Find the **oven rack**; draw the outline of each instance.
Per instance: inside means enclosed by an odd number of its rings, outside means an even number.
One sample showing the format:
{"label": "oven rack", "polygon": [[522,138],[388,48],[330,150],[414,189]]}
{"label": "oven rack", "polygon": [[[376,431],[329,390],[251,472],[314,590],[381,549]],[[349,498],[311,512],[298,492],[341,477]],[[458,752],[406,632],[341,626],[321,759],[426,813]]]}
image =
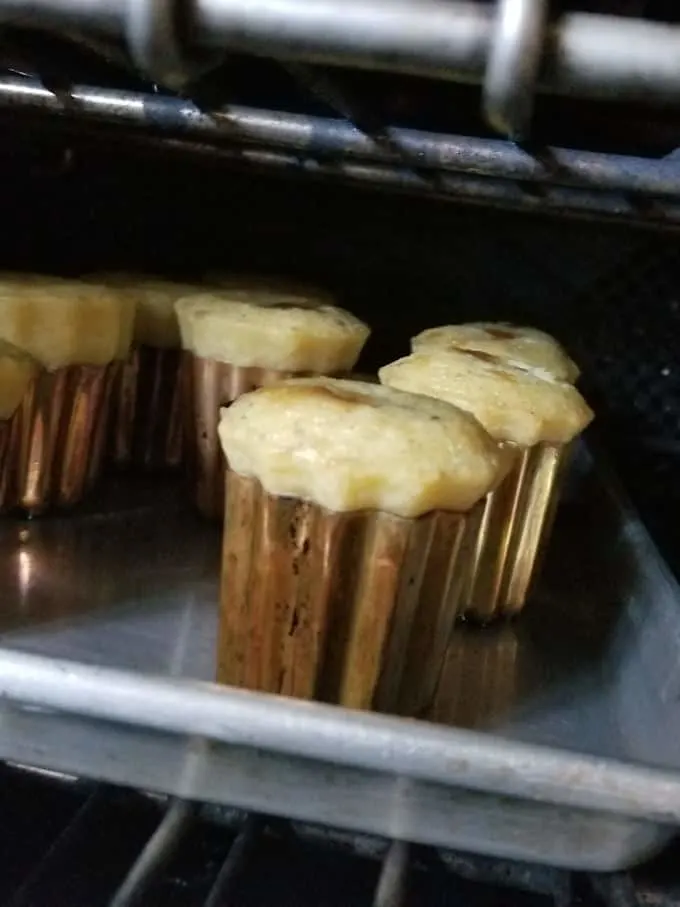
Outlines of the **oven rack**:
{"label": "oven rack", "polygon": [[[492,891],[494,904],[503,891],[532,903],[537,898],[553,907],[570,907],[579,895],[595,897],[602,907],[637,907],[654,895],[661,906],[666,903],[648,880],[629,873],[578,873],[531,864],[492,859],[357,834],[226,808],[207,807],[177,798],[164,798],[9,764],[0,764],[0,780],[18,793],[6,796],[11,810],[5,815],[11,823],[13,809],[21,809],[21,798],[33,790],[47,794],[41,809],[54,821],[48,810],[56,793],[60,795],[62,819],[43,851],[13,891],[9,901],[11,907],[20,907],[64,896],[73,868],[86,877],[81,884],[97,904],[105,902],[111,907],[134,907],[169,902],[205,907],[241,902],[243,889],[259,867],[266,866],[268,853],[281,847],[295,861],[310,864],[310,853],[347,861],[346,871],[356,873],[356,863],[361,860],[367,871],[361,885],[347,886],[347,901],[362,907],[405,907],[425,896],[425,874],[435,877],[439,903],[459,903],[461,890],[472,896],[472,903],[484,903]],[[98,850],[108,852],[111,865],[93,893],[86,880],[91,860],[83,866],[83,855],[88,853],[93,835],[101,837]],[[202,850],[200,880],[194,879],[191,871],[174,869],[192,837],[210,841]],[[107,851],[106,841],[121,832],[120,826],[109,828],[114,815],[130,838],[120,854]],[[315,893],[303,884],[300,888],[311,900]],[[273,889],[285,881],[269,877]],[[174,897],[176,888],[187,888],[185,894]],[[358,899],[355,887],[367,895]]]}
{"label": "oven rack", "polygon": [[280,59],[418,75],[440,80],[482,83],[482,107],[490,125],[517,140],[529,133],[533,99],[537,89],[588,98],[613,98],[674,105],[680,89],[680,26],[646,19],[565,11],[551,20],[548,0],[499,0],[495,3],[454,0],[345,0],[341,4],[320,0],[194,0],[186,5],[176,0],[77,0],[4,0],[0,5],[0,24],[93,33],[97,40],[123,40],[138,70],[156,82],[174,89],[184,89],[234,51]]}
{"label": "oven rack", "polygon": [[[232,166],[264,168],[292,176],[314,177],[428,197],[525,211],[630,222],[668,229],[680,223],[680,155],[675,152],[659,158],[548,147],[535,151],[507,140],[380,125],[358,129],[356,122],[376,121],[372,111],[358,110],[353,100],[346,116],[326,116],[226,103],[210,108],[193,100],[164,92],[73,83],[53,90],[36,76],[5,71],[0,74],[0,121],[15,129],[14,114],[37,115],[43,124],[64,128],[77,138],[83,125],[97,127],[115,126],[125,131],[125,140],[167,153],[206,157]],[[320,86],[313,70],[306,72],[310,94],[329,97],[328,76]],[[329,93],[343,94],[332,85]]]}

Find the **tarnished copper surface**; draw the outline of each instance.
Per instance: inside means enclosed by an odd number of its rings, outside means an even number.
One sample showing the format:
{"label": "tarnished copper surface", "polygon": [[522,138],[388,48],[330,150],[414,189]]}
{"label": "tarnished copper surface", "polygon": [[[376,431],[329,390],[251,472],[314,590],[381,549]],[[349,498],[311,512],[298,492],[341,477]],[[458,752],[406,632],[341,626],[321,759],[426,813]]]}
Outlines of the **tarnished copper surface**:
{"label": "tarnished copper surface", "polygon": [[421,716],[437,722],[472,729],[489,728],[502,723],[515,706],[525,682],[526,665],[522,665],[522,653],[515,629],[510,623],[487,628],[458,627],[451,638],[445,655],[438,688],[429,709]]}
{"label": "tarnished copper surface", "polygon": [[469,563],[467,578],[461,591],[460,614],[484,622],[501,615],[515,614],[523,608],[540,563],[540,557],[549,537],[559,496],[560,479],[568,458],[569,446],[540,444],[530,448],[516,449],[516,464],[500,485],[475,510],[466,529]]}
{"label": "tarnished copper surface", "polygon": [[516,613],[522,609],[531,590],[541,566],[552,531],[559,502],[561,488],[573,446],[542,445],[527,453],[526,479],[523,485],[519,517],[516,521],[510,544],[509,562],[503,594],[507,613]]}
{"label": "tarnished copper surface", "polygon": [[[256,480],[239,476],[228,469],[218,645],[218,682],[308,699],[337,703],[351,708],[399,711],[400,686],[409,666],[409,659],[423,648],[411,649],[413,635],[441,617],[442,603],[435,596],[442,595],[446,581],[437,578],[430,583],[427,566],[439,536],[441,545],[440,556],[451,560],[450,534],[461,518],[456,515],[429,514],[411,521],[373,510],[338,515],[307,501],[268,495]],[[438,675],[433,651],[428,651],[429,669]],[[450,540],[444,556],[443,536]]]}
{"label": "tarnished copper surface", "polygon": [[220,408],[230,404],[242,394],[261,386],[289,377],[291,373],[252,367],[240,367],[198,357],[185,352],[183,379],[183,416],[185,423],[185,455],[198,509],[205,516],[212,519],[221,519],[224,512],[224,458],[217,431]]}
{"label": "tarnished copper surface", "polygon": [[181,379],[182,351],[141,346],[134,350],[124,365],[116,395],[113,425],[113,457],[116,465],[132,465],[150,469],[171,468],[179,465],[182,458],[183,439]]}
{"label": "tarnished copper surface", "polygon": [[467,516],[453,513],[437,512],[431,515],[434,526],[422,580],[420,601],[406,649],[405,661],[396,708],[403,715],[418,715],[431,704],[436,690],[445,653],[458,613],[461,585],[464,578],[465,554],[462,545]]}
{"label": "tarnished copper surface", "polygon": [[37,514],[52,506],[70,506],[80,501],[86,491],[99,477],[103,464],[110,418],[112,391],[120,372],[120,364],[114,363],[108,366],[70,366],[53,371],[41,370],[28,389],[20,406],[11,419],[0,425],[0,510],[4,512],[16,510]]}

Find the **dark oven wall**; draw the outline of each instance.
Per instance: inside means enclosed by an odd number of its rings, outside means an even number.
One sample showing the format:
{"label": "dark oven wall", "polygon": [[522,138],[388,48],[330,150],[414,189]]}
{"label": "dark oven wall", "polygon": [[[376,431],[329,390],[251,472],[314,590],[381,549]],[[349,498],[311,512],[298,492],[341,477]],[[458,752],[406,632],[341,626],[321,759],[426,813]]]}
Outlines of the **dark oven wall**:
{"label": "dark oven wall", "polygon": [[214,268],[256,271],[315,280],[335,291],[342,303],[370,322],[374,332],[362,365],[372,368],[407,351],[409,335],[429,325],[467,319],[499,319],[528,322],[556,333],[584,366],[583,385],[597,409],[599,425],[632,496],[672,561],[674,526],[664,522],[680,502],[680,371],[677,352],[680,338],[680,250],[677,237],[616,226],[530,216],[436,202],[231,169],[201,154],[160,153],[128,144],[117,136],[71,139],[56,135],[27,135],[5,132],[0,158],[3,168],[3,208],[6,225],[0,250],[0,266],[72,273],[101,268],[141,268],[177,276],[192,276]]}

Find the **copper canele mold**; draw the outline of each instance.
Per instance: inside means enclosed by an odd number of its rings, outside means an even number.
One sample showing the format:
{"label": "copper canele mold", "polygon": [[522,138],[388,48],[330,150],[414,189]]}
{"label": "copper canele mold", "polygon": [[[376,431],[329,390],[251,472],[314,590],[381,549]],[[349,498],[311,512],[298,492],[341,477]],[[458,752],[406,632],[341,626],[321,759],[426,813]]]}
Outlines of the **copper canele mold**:
{"label": "copper canele mold", "polygon": [[20,405],[11,418],[0,425],[0,511],[5,512],[17,510],[33,515],[52,507],[70,506],[77,503],[100,476],[104,464],[110,420],[112,391],[120,373],[120,363],[104,366],[73,365],[51,371],[41,370],[27,390]]}
{"label": "copper canele mold", "polygon": [[256,480],[227,471],[217,680],[222,683],[356,708],[406,713],[422,706],[434,692],[445,653],[447,635],[455,617],[449,593],[457,573],[457,546],[450,541],[462,535],[465,517],[454,513],[433,512],[412,521],[379,511],[335,513],[309,502],[267,494]]}
{"label": "copper canele mold", "polygon": [[180,350],[140,346],[134,350],[122,368],[120,379],[115,395],[112,434],[113,461],[120,466],[133,466],[148,469],[176,468],[182,460],[183,439],[181,377],[182,355]]}
{"label": "copper canele mold", "polygon": [[185,439],[187,467],[197,506],[200,512],[208,518],[217,520],[222,518],[224,513],[224,488],[225,460],[218,436],[219,411],[221,407],[227,406],[243,394],[256,388],[290,377],[292,373],[254,367],[241,367],[197,357],[190,353],[185,353],[183,370],[183,415],[185,423]]}
{"label": "copper canele mold", "polygon": [[515,464],[502,483],[479,504],[469,522],[463,544],[467,548],[468,574],[462,588],[459,609],[462,615],[483,622],[491,620],[498,616],[515,614],[523,609],[539,569],[543,553],[548,542],[559,497],[561,482],[571,447],[567,445],[539,444],[535,446],[515,449]]}

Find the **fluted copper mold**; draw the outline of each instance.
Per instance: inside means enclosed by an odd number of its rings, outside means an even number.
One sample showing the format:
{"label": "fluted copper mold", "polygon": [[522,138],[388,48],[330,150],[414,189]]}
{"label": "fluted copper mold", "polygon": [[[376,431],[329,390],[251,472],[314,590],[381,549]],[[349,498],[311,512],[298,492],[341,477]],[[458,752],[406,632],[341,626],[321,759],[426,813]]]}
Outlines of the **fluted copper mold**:
{"label": "fluted copper mold", "polygon": [[[427,567],[439,536],[443,559],[452,560],[450,538],[463,517],[435,512],[411,521],[378,511],[334,513],[310,502],[268,495],[257,481],[227,470],[217,677],[218,682],[273,693],[340,704],[349,708],[402,711],[399,704],[400,687],[407,674],[411,638],[426,624],[435,623],[440,610],[441,579],[431,582]],[[428,650],[428,670],[439,673]],[[444,555],[443,537],[450,539]]]}
{"label": "fluted copper mold", "polygon": [[120,363],[114,363],[108,366],[70,366],[51,371],[41,370],[27,390],[22,402],[11,418],[0,425],[0,512],[19,510],[34,515],[52,507],[63,507],[77,504],[102,473],[110,420],[112,392],[120,373]]}
{"label": "fluted copper mold", "polygon": [[539,444],[533,447],[516,449],[516,463],[501,484],[475,509],[466,531],[469,537],[466,541],[469,554],[468,574],[461,593],[460,612],[464,616],[484,623],[502,615],[514,615],[523,609],[540,565],[543,552],[548,542],[558,501],[561,481],[571,448],[565,445]]}
{"label": "fluted copper mold", "polygon": [[182,360],[181,351],[140,346],[133,351],[123,367],[116,395],[113,422],[113,460],[119,466],[133,466],[149,469],[173,468],[179,466],[182,458],[183,441],[181,376]]}
{"label": "fluted copper mold", "polygon": [[448,644],[456,620],[467,560],[465,527],[469,516],[441,511],[429,515],[434,524],[427,551],[418,606],[414,619],[411,633],[406,646],[405,661],[395,710],[406,716],[419,716],[432,704]]}
{"label": "fluted copper mold", "polygon": [[434,701],[424,717],[436,722],[471,729],[489,728],[503,721],[516,705],[526,681],[523,676],[519,642],[511,624],[500,624],[495,627],[483,629],[460,627],[453,633],[446,651],[440,680]]}
{"label": "fluted copper mold", "polygon": [[185,421],[185,437],[187,466],[199,511],[209,519],[222,519],[224,512],[224,457],[218,435],[219,412],[221,407],[227,406],[244,393],[289,377],[293,373],[255,367],[240,367],[194,356],[185,352],[183,380],[183,413]]}

